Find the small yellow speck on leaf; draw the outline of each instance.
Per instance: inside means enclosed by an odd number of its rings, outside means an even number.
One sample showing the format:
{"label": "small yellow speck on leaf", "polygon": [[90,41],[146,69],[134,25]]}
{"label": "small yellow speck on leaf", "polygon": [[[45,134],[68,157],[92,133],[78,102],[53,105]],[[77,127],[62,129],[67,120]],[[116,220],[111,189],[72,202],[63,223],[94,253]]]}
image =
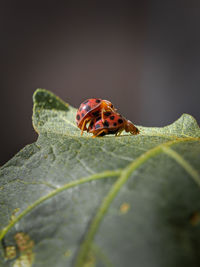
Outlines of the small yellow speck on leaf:
{"label": "small yellow speck on leaf", "polygon": [[16,256],[16,247],[14,246],[9,246],[5,247],[5,260],[11,260],[15,258]]}
{"label": "small yellow speck on leaf", "polygon": [[195,226],[200,223],[200,212],[196,211],[198,212],[194,212],[191,216],[190,219],[190,223],[194,226]]}
{"label": "small yellow speck on leaf", "polygon": [[125,203],[127,202],[123,203],[120,207],[120,213],[122,214],[126,214],[130,208],[130,207],[129,203]]}
{"label": "small yellow speck on leaf", "polygon": [[71,250],[69,248],[64,254],[64,256],[68,258],[69,257],[71,256]]}

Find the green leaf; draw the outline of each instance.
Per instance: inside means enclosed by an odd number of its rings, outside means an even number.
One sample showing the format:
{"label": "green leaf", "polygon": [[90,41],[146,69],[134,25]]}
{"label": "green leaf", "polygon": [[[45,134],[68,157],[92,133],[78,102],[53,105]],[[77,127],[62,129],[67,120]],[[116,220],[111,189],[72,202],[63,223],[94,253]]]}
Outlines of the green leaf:
{"label": "green leaf", "polygon": [[[91,138],[90,134],[86,133],[81,137],[80,132],[75,123],[76,110],[48,91],[39,88],[34,94],[33,125],[39,136],[36,142],[27,146],[0,169],[0,239],[2,243],[0,251],[0,266],[19,266],[19,259],[27,259],[30,254],[29,247],[23,253],[15,240],[16,233],[23,233],[31,239],[26,243],[31,245],[32,261],[23,265],[36,267],[93,266],[160,267],[187,266],[194,267],[199,266],[200,257],[200,128],[192,116],[184,114],[171,125],[161,128],[148,128],[138,126],[140,134],[136,136],[127,134],[117,137],[111,135],[100,138]],[[17,259],[8,259],[5,254],[6,247],[16,246]]]}

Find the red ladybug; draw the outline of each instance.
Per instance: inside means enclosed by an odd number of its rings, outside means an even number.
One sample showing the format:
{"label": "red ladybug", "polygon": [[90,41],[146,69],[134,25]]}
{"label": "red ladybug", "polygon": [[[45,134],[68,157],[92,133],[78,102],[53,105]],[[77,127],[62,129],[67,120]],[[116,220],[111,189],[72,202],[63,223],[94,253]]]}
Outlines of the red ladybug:
{"label": "red ladybug", "polygon": [[134,135],[139,134],[139,132],[138,128],[134,126],[134,125],[131,121],[127,120],[119,114],[114,112],[106,112],[105,114],[104,112],[105,119],[106,120],[102,121],[101,117],[99,117],[93,120],[90,124],[88,128],[88,132],[91,133],[93,133],[93,137],[102,136],[106,135],[107,134],[114,134],[119,136],[124,129],[127,132],[129,132]]}
{"label": "red ladybug", "polygon": [[80,106],[77,112],[76,117],[76,121],[77,125],[81,130],[81,136],[83,132],[83,131],[87,130],[87,127],[86,126],[88,122],[90,124],[94,118],[101,116],[102,121],[104,121],[104,112],[109,111],[116,111],[116,109],[114,108],[112,103],[106,100],[103,100],[99,98],[95,98],[93,99],[88,99],[83,102]]}

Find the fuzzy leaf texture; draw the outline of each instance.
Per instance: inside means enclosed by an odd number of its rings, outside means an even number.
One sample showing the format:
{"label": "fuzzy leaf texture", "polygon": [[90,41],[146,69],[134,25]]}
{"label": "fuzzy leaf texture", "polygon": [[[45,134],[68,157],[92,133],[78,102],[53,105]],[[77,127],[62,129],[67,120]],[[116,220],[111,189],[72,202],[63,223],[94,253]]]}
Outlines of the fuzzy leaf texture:
{"label": "fuzzy leaf texture", "polygon": [[[118,137],[111,135],[99,138],[91,138],[90,134],[84,133],[82,137],[75,123],[76,109],[70,106],[49,91],[39,88],[34,94],[33,125],[38,135],[37,141],[23,149],[0,169],[0,238],[1,242],[0,255],[0,266],[5,267],[17,266],[34,267],[83,267],[185,267],[197,267],[200,263],[200,129],[193,116],[184,114],[176,121],[170,125],[162,128],[156,128],[138,127],[141,133],[135,136],[125,133]],[[16,234],[21,235],[21,242],[16,242]],[[8,254],[14,249],[14,257]]]}

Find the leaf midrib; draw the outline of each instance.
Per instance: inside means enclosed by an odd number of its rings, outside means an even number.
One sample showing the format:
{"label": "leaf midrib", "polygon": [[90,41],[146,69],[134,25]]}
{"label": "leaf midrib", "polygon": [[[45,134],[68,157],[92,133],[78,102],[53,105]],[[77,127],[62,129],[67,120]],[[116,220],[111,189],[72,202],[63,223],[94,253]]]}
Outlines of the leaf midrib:
{"label": "leaf midrib", "polygon": [[[121,175],[114,184],[111,188],[107,195],[103,200],[96,214],[91,222],[90,226],[87,232],[84,237],[83,241],[80,247],[79,251],[75,260],[75,267],[81,267],[84,263],[90,250],[90,248],[102,220],[109,208],[114,199],[119,192],[122,187],[128,180],[133,172],[150,158],[156,155],[166,151],[165,147],[170,147],[170,146],[181,142],[185,142],[190,140],[190,138],[184,138],[177,140],[169,141],[154,147],[141,155],[133,162],[127,166],[123,171],[122,169]],[[200,175],[197,180],[196,172],[198,174],[190,164],[176,156],[169,154],[171,153],[165,153],[169,156],[176,160],[176,162],[180,164],[180,166],[184,168],[198,185],[200,188]],[[183,162],[186,162],[186,166],[185,168]],[[195,177],[193,176],[195,172]],[[199,141],[199,137],[197,140]]]}

